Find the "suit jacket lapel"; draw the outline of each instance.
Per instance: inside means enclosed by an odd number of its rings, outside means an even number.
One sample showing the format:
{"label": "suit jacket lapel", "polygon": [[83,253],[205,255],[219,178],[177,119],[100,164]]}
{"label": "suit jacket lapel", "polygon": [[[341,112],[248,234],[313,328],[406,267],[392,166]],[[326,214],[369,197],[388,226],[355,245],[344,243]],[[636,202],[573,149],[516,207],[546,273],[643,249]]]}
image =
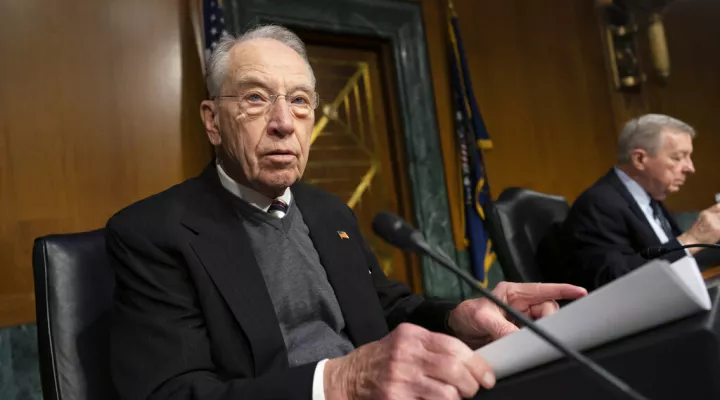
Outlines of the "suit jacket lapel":
{"label": "suit jacket lapel", "polygon": [[643,229],[643,237],[647,238],[650,243],[648,245],[661,245],[660,241],[657,237],[657,235],[648,221],[646,216],[640,208],[635,200],[612,168],[606,176],[607,181],[623,198],[627,203],[628,207],[631,211],[638,218],[640,222],[639,226]]}
{"label": "suit jacket lapel", "polygon": [[190,245],[222,295],[231,311],[248,337],[254,359],[256,374],[288,365],[287,353],[272,302],[250,244],[248,235],[243,228],[228,196],[232,196],[220,183],[213,163],[199,177],[200,192],[181,223],[196,234]]}
{"label": "suit jacket lapel", "polygon": [[[378,303],[377,294],[372,285],[364,255],[357,240],[362,240],[351,221],[336,210],[324,208],[313,195],[299,184],[292,187],[294,200],[301,211],[304,221],[310,232],[311,239],[316,249],[341,308],[346,325],[347,333],[352,342],[357,346],[379,339],[387,333],[388,328],[381,309],[375,309]],[[350,235],[346,239],[341,238],[340,231]]]}

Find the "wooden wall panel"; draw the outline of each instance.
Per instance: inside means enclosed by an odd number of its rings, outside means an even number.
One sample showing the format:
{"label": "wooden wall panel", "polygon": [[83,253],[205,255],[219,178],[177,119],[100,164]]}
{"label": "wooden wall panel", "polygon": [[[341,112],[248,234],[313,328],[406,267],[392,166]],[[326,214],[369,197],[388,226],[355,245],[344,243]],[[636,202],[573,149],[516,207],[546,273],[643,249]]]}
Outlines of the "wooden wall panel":
{"label": "wooden wall panel", "polygon": [[[646,87],[650,110],[677,117],[693,125],[698,132],[698,136],[694,142],[694,153],[693,158],[697,173],[688,179],[681,191],[668,198],[668,204],[674,211],[697,211],[708,207],[715,202],[714,195],[720,192],[720,119],[718,113],[720,106],[720,22],[720,2],[713,0],[694,0],[685,2],[676,2],[669,7],[665,14],[666,33],[671,63],[671,74],[665,87],[651,82]],[[648,66],[648,73],[652,73]]]}
{"label": "wooden wall panel", "polygon": [[69,2],[43,0],[5,1],[0,6],[0,80],[0,265],[0,326],[32,321],[34,317],[32,298],[31,249],[34,238],[45,234],[86,230],[102,227],[110,215],[125,205],[169,186],[200,170],[209,157],[197,110],[204,95],[200,65],[185,1],[146,2],[142,1],[81,0]]}
{"label": "wooden wall panel", "polygon": [[[720,168],[720,121],[715,115],[720,107],[720,23],[720,3],[714,0],[697,0],[673,3],[665,13],[668,42],[672,65],[672,76],[665,87],[650,79],[639,93],[618,93],[612,88],[604,52],[603,36],[599,23],[599,13],[593,1],[557,0],[518,1],[454,0],[476,96],[495,148],[486,153],[486,164],[493,197],[509,186],[521,186],[547,193],[562,195],[571,201],[612,166],[619,129],[628,119],[647,112],[660,112],[686,120],[697,128],[699,136],[695,143],[696,176],[691,177],[680,193],[671,197],[668,202],[673,211],[697,210],[709,206],[720,189],[717,173]],[[451,104],[446,17],[447,0],[421,0],[423,9],[440,132],[457,248],[464,248],[458,163]],[[641,34],[638,41],[646,74],[652,75],[645,37]]]}
{"label": "wooden wall panel", "polygon": [[[662,13],[666,31],[667,45],[671,63],[671,76],[663,83],[654,75],[646,30],[642,29],[638,32],[637,42],[641,65],[648,78],[639,93],[623,93],[611,91],[611,98],[616,130],[620,129],[627,120],[638,115],[651,112],[667,114],[682,119],[695,127],[699,135],[694,143],[695,151],[693,157],[697,173],[689,178],[679,193],[669,197],[667,203],[670,209],[675,212],[696,211],[706,208],[714,203],[714,195],[720,192],[720,179],[717,174],[720,169],[720,159],[717,155],[720,150],[720,121],[716,116],[720,101],[720,27],[717,22],[720,17],[720,3],[713,0],[672,1]],[[641,20],[646,17],[640,15]]]}
{"label": "wooden wall panel", "polygon": [[[593,2],[568,0],[518,1],[454,0],[476,96],[495,148],[486,153],[486,164],[493,198],[510,186],[521,186],[544,192],[565,196],[571,201],[611,166],[616,139],[611,101],[607,85],[601,38],[596,28],[596,17]],[[423,5],[440,130],[450,192],[457,247],[462,248],[462,230],[459,211],[461,202],[450,97],[447,54],[446,0],[424,0]]]}

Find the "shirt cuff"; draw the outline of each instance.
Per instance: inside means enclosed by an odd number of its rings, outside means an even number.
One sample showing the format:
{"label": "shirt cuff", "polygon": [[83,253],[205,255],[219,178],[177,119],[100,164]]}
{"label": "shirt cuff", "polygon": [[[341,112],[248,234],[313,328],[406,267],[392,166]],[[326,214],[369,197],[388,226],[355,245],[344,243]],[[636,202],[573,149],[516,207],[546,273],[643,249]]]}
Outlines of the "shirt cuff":
{"label": "shirt cuff", "polygon": [[324,385],[324,366],[328,359],[324,359],[318,363],[315,370],[313,379],[312,392],[312,400],[325,400]]}

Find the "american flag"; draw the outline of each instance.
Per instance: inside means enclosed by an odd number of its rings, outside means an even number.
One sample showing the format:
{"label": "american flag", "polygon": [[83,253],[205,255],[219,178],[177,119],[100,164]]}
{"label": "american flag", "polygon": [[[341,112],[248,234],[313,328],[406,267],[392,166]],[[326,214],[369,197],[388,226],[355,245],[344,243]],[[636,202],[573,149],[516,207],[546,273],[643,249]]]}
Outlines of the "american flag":
{"label": "american flag", "polygon": [[206,64],[208,59],[222,35],[227,34],[224,15],[223,4],[223,0],[203,0],[202,11],[203,16],[204,38],[204,54]]}

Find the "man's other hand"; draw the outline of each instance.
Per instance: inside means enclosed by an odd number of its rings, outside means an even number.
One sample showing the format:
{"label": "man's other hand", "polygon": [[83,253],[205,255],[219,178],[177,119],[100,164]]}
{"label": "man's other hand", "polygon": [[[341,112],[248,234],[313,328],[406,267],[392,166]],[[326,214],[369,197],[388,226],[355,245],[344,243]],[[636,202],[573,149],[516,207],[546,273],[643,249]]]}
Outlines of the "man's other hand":
{"label": "man's other hand", "polygon": [[[678,241],[683,245],[702,244],[712,244],[717,243],[720,239],[720,204],[717,204],[704,210],[699,214],[698,218],[693,224],[688,231],[678,237]],[[693,254],[700,250],[700,248],[689,248],[690,253]]]}
{"label": "man's other hand", "polygon": [[[451,312],[448,322],[449,326],[455,335],[472,348],[478,348],[494,340],[518,330],[517,326],[508,320],[506,313],[486,298],[482,298],[465,300]],[[499,299],[514,309],[521,312],[532,319],[538,319],[557,311],[559,307],[556,300],[567,299],[576,299],[587,295],[587,290],[581,287],[565,284],[521,283],[500,282],[492,292]]]}
{"label": "man's other hand", "polygon": [[324,371],[325,399],[354,400],[426,399],[455,400],[474,397],[480,387],[491,388],[496,384],[494,374],[484,360],[458,339],[447,335],[431,332],[418,326],[409,324],[402,324],[381,340],[364,345],[344,357],[327,360]]}

